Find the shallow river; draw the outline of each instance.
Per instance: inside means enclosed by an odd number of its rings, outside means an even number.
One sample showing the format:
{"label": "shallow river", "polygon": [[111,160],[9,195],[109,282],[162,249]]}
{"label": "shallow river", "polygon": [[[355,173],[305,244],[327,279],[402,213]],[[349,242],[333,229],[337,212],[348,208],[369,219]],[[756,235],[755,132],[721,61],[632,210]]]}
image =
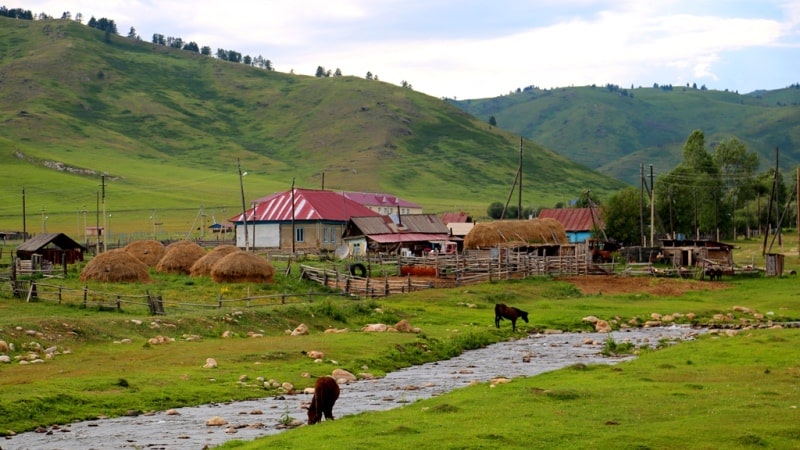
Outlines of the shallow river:
{"label": "shallow river", "polygon": [[[25,449],[59,449],[63,450],[110,449],[189,449],[196,450],[221,444],[232,439],[249,440],[283,431],[281,420],[287,416],[305,421],[306,415],[300,404],[310,401],[311,395],[302,394],[176,409],[178,415],[159,412],[154,414],[74,423],[60,427],[51,427],[42,432],[30,432],[0,440],[2,450]],[[376,380],[364,380],[341,386],[341,395],[334,408],[334,415],[338,417],[369,411],[380,411],[398,407],[404,404],[439,395],[475,382],[486,382],[497,377],[532,376],[578,363],[591,364],[613,364],[630,358],[606,358],[599,354],[607,337],[605,333],[535,335],[466,352],[453,359],[403,369]],[[617,343],[632,342],[638,346],[655,345],[664,338],[676,342],[689,339],[704,331],[685,327],[669,327],[613,332],[612,337]],[[217,415],[229,423],[223,426],[207,426],[206,421]]]}

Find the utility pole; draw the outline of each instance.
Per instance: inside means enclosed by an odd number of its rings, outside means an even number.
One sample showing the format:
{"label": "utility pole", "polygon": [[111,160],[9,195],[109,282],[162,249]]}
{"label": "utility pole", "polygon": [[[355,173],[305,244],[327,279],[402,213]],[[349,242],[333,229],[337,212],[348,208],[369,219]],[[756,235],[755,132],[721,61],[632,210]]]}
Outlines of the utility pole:
{"label": "utility pole", "polygon": [[640,164],[640,218],[640,235],[642,246],[646,248],[646,243],[645,239],[644,226],[643,210],[644,206],[643,204],[644,198],[644,183],[645,181],[643,164]]}
{"label": "utility pole", "polygon": [[650,246],[655,248],[654,239],[654,216],[655,194],[653,176],[653,168],[652,164],[649,165],[650,171]]}
{"label": "utility pole", "polygon": [[294,256],[295,252],[296,231],[295,224],[295,180],[293,176],[292,180],[291,191],[291,226],[292,232],[291,241],[292,243],[291,248],[292,252],[292,256]]}
{"label": "utility pole", "polygon": [[519,181],[518,204],[518,220],[522,220],[522,192],[523,186],[522,182],[523,166],[523,139],[521,136],[520,140],[519,153],[519,170],[518,168],[519,176]]}
{"label": "utility pole", "polygon": [[107,216],[106,211],[105,188],[105,175],[102,175],[101,178],[102,202],[103,214],[103,227],[102,231],[103,239],[103,252],[107,251],[107,239],[108,237],[106,232],[107,230]]}
{"label": "utility pole", "polygon": [[23,241],[27,240],[26,216],[26,204],[25,189],[23,186],[22,191],[22,208],[23,230]]}
{"label": "utility pole", "polygon": [[247,213],[244,193],[243,184],[243,178],[244,174],[242,172],[241,166],[239,158],[237,158],[238,172],[239,176],[241,197],[242,209],[243,228],[244,232],[244,237],[245,251],[249,250],[248,234],[247,225],[247,219],[246,215]]}

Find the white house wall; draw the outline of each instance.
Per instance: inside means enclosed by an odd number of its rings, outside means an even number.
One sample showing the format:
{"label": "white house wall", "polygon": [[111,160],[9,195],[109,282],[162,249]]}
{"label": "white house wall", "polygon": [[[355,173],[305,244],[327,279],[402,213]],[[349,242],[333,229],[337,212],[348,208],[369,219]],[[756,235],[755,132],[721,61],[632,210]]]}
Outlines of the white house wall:
{"label": "white house wall", "polygon": [[[264,248],[280,248],[280,224],[247,224],[247,236],[248,240],[247,247]],[[236,245],[241,248],[245,248],[245,232],[243,226],[240,224],[236,226]]]}

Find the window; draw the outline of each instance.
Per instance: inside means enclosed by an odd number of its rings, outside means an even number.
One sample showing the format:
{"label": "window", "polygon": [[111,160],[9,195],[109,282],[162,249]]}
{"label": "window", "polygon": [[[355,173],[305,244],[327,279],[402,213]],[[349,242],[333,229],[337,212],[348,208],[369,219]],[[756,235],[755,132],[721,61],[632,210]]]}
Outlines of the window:
{"label": "window", "polygon": [[295,231],[295,242],[304,242],[304,228],[296,228]]}

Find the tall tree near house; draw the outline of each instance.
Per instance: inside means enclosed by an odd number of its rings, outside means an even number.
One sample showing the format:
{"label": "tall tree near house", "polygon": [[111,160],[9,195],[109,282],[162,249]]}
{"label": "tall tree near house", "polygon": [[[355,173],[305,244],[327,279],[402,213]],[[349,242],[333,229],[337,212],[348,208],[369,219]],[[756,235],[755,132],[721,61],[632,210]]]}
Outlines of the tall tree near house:
{"label": "tall tree near house", "polygon": [[640,193],[636,188],[630,187],[624,189],[611,197],[608,201],[601,206],[601,212],[605,228],[606,235],[620,243],[627,245],[639,244],[641,240],[639,235],[640,201]]}

